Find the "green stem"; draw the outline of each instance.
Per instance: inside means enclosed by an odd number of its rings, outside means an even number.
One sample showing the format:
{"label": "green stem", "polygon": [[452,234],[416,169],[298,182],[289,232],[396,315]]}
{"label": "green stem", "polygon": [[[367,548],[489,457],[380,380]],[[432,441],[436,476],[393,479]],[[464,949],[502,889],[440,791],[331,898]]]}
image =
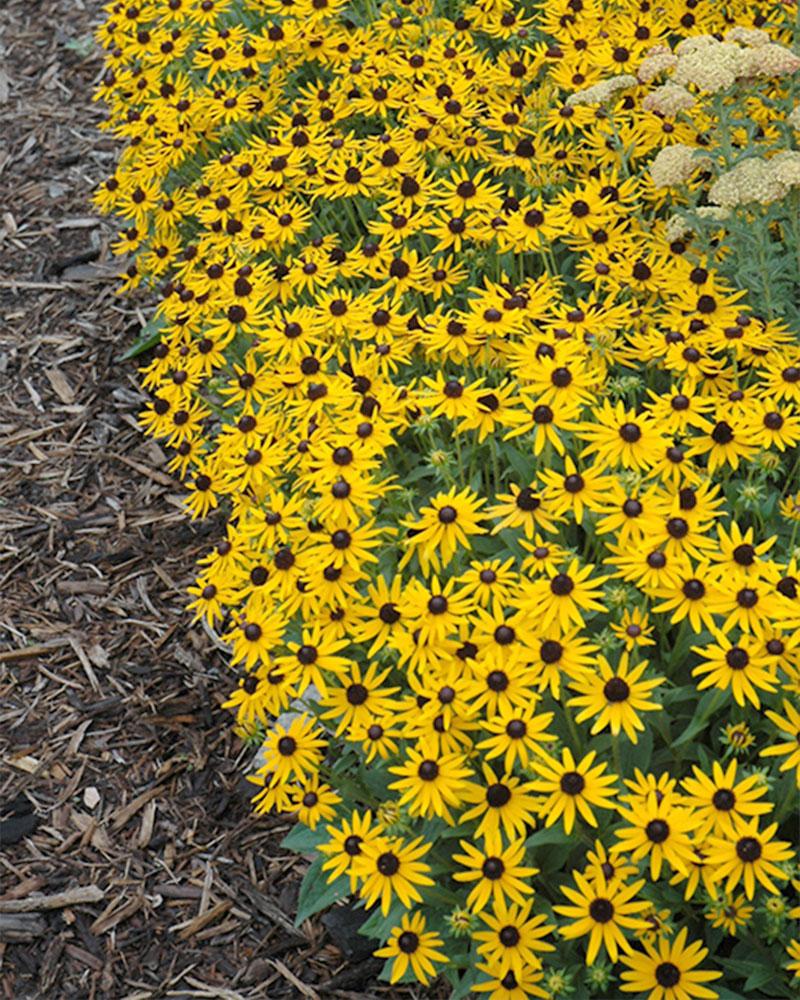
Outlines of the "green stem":
{"label": "green stem", "polygon": [[623,771],[622,767],[620,746],[619,739],[619,735],[612,735],[612,753],[615,772],[621,779],[623,776]]}
{"label": "green stem", "polygon": [[492,472],[492,498],[496,497],[500,488],[500,474],[499,459],[496,439],[494,435],[490,435],[489,440],[491,458]]}
{"label": "green stem", "polygon": [[765,240],[767,236],[768,231],[765,226],[758,226],[757,252],[760,276],[763,287],[765,304],[768,318],[770,320],[774,319],[774,312],[771,293],[771,280],[767,264]]}
{"label": "green stem", "polygon": [[582,748],[582,743],[578,729],[571,712],[565,706],[564,712],[572,741],[574,745],[573,748],[576,754],[581,752]]}

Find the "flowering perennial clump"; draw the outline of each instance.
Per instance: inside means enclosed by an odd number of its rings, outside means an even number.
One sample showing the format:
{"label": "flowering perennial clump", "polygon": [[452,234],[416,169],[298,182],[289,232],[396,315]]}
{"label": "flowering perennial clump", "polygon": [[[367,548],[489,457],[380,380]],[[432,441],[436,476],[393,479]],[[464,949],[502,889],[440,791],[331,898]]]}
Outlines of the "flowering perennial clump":
{"label": "flowering perennial clump", "polygon": [[498,1000],[633,993],[656,1000],[789,996],[800,970],[795,849],[800,765],[800,329],[800,194],[794,4],[712,0],[548,0],[544,2],[418,0],[132,0],[110,3],[99,36],[108,58],[98,95],[109,107],[108,129],[127,145],[96,203],[119,218],[126,289],[145,282],[160,299],[138,347],[148,401],[141,424],[170,447],[191,518],[222,511],[225,523],[191,590],[191,609],[229,646],[238,684],[227,702],[240,735],[259,747],[254,807],[296,815],[286,846],[315,856],[301,891],[298,920],[354,896],[390,980],[449,979],[454,998],[473,992]]}

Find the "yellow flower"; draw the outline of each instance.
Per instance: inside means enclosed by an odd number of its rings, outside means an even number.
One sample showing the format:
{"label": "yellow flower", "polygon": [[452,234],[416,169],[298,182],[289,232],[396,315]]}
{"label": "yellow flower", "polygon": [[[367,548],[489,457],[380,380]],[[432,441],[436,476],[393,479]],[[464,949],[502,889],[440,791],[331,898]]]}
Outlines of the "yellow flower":
{"label": "yellow flower", "polygon": [[708,949],[695,942],[686,947],[688,930],[684,927],[671,943],[667,937],[661,937],[655,945],[644,943],[645,951],[620,956],[621,962],[629,968],[620,975],[623,981],[621,988],[624,992],[647,993],[647,1000],[714,1000],[717,994],[702,984],[721,978],[721,972],[696,969],[708,954]]}
{"label": "yellow flower", "polygon": [[570,900],[570,905],[559,904],[554,907],[555,912],[570,919],[571,923],[560,926],[559,931],[567,940],[589,935],[589,940],[586,955],[586,965],[593,964],[602,945],[613,963],[618,960],[620,948],[623,952],[630,952],[631,948],[623,930],[645,927],[645,922],[638,916],[648,905],[647,901],[633,899],[644,885],[643,879],[627,885],[615,878],[607,882],[601,873],[591,883],[576,870],[573,875],[577,890],[565,885],[560,890]]}
{"label": "yellow flower", "polygon": [[434,962],[447,963],[447,955],[439,950],[445,945],[440,936],[434,932],[426,931],[426,919],[420,912],[402,915],[400,925],[392,929],[386,946],[375,951],[376,957],[393,959],[390,982],[394,983],[401,978],[410,966],[415,978],[424,985],[437,975]]}
{"label": "yellow flower", "polygon": [[447,492],[438,494],[432,498],[430,505],[421,508],[419,518],[409,518],[401,522],[407,529],[407,550],[400,562],[400,569],[404,568],[416,553],[423,573],[427,574],[430,568],[436,571],[451,562],[459,546],[470,548],[469,536],[482,533],[478,512],[485,500],[478,498],[471,489],[467,488],[457,492],[454,488]]}
{"label": "yellow flower", "polygon": [[563,816],[566,834],[572,833],[577,812],[590,826],[597,826],[597,821],[591,807],[614,809],[617,775],[604,774],[607,766],[604,762],[592,767],[598,753],[591,751],[577,763],[569,748],[563,748],[560,760],[544,754],[542,760],[534,760],[531,767],[539,777],[531,783],[531,788],[549,796],[540,805],[540,816],[545,820],[545,826],[551,826]]}
{"label": "yellow flower", "polygon": [[458,841],[465,854],[454,854],[452,859],[468,871],[456,871],[452,877],[459,882],[476,882],[467,898],[467,907],[476,913],[481,913],[491,898],[493,906],[507,898],[521,906],[524,902],[524,896],[532,893],[531,878],[538,873],[538,869],[524,866],[525,847],[523,839],[517,839],[496,854],[481,850],[466,840]]}
{"label": "yellow flower", "polygon": [[486,849],[495,852],[499,850],[502,843],[501,829],[510,840],[521,836],[534,821],[534,816],[539,810],[539,801],[529,794],[535,790],[532,782],[523,782],[517,776],[505,775],[499,778],[488,764],[484,763],[481,768],[485,785],[472,784],[464,790],[464,799],[469,803],[475,803],[473,808],[467,810],[459,817],[462,824],[480,817],[480,821],[475,833],[476,838],[483,837]]}
{"label": "yellow flower", "polygon": [[712,903],[706,913],[706,919],[711,922],[712,927],[724,929],[728,935],[735,936],[740,927],[745,927],[751,918],[754,910],[752,906],[747,904],[743,893],[735,897],[728,895]]}
{"label": "yellow flower", "polygon": [[766,794],[767,789],[756,774],[736,782],[737,762],[733,759],[724,771],[721,765],[715,760],[712,765],[712,777],[707,776],[697,765],[693,766],[694,777],[683,779],[682,786],[687,795],[687,802],[704,821],[695,834],[698,838],[710,833],[730,835],[734,823],[740,819],[762,815],[772,810],[772,804],[768,802],[760,803],[755,801]]}
{"label": "yellow flower", "polygon": [[655,793],[649,793],[644,802],[633,803],[630,809],[618,808],[619,815],[628,825],[617,831],[617,844],[612,848],[613,852],[629,852],[633,861],[649,857],[651,877],[654,881],[659,879],[664,862],[683,875],[688,875],[687,866],[692,860],[693,853],[691,834],[700,822],[688,809],[672,804],[668,798],[659,799]]}
{"label": "yellow flower", "polygon": [[637,730],[644,731],[645,727],[637,712],[661,710],[660,704],[647,700],[651,694],[664,680],[660,677],[644,679],[643,675],[648,666],[648,661],[644,660],[631,669],[627,652],[623,652],[615,670],[604,656],[598,655],[596,661],[599,674],[586,670],[576,673],[568,685],[581,694],[568,700],[567,705],[583,708],[576,716],[576,722],[582,722],[588,718],[596,719],[590,731],[593,736],[608,726],[613,736],[617,737],[622,730],[633,744],[638,742]]}
{"label": "yellow flower", "polygon": [[762,831],[758,830],[758,817],[747,820],[739,819],[734,821],[730,830],[724,837],[710,837],[708,862],[716,866],[715,877],[717,881],[725,880],[725,892],[730,893],[742,881],[747,899],[752,899],[757,881],[771,893],[775,894],[779,892],[772,879],[787,879],[787,875],[777,864],[789,860],[795,853],[788,842],[772,840],[778,828],[778,823],[771,824]]}
{"label": "yellow flower", "polygon": [[531,901],[521,905],[508,904],[498,899],[491,914],[483,914],[482,919],[489,929],[475,932],[473,937],[478,943],[478,952],[485,960],[497,968],[501,974],[510,971],[520,979],[528,968],[542,968],[538,952],[555,951],[554,946],[543,939],[554,930],[554,926],[547,924],[545,915],[531,916]]}
{"label": "yellow flower", "polygon": [[269,775],[272,785],[282,784],[291,779],[302,781],[317,770],[322,760],[322,750],[326,745],[326,740],[322,736],[322,730],[315,728],[313,719],[304,714],[292,720],[287,727],[276,723],[268,732],[262,747],[263,765],[258,769],[257,774]]}
{"label": "yellow flower", "polygon": [[459,808],[464,800],[464,794],[473,771],[465,765],[465,757],[456,753],[436,754],[431,747],[421,746],[408,748],[408,756],[403,764],[390,767],[389,772],[400,776],[400,780],[390,782],[388,787],[400,793],[398,801],[399,806],[407,806],[410,815],[428,818],[435,816],[442,817],[449,825],[454,823],[450,808]]}
{"label": "yellow flower", "polygon": [[395,896],[407,908],[423,899],[418,888],[434,885],[434,881],[427,876],[431,866],[421,860],[431,849],[420,837],[406,843],[402,839],[381,836],[373,840],[363,841],[360,845],[360,852],[353,864],[353,872],[360,881],[359,895],[365,900],[366,906],[370,907],[380,900],[382,915],[387,916]]}

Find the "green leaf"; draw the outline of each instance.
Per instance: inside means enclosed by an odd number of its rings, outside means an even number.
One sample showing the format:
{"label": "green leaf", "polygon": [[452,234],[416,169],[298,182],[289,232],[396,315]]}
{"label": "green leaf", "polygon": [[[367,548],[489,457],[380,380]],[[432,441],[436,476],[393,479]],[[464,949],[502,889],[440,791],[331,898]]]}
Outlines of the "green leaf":
{"label": "green leaf", "polygon": [[712,714],[715,706],[719,704],[721,692],[717,689],[712,689],[704,694],[698,703],[693,717],[684,731],[672,744],[673,749],[679,748],[692,740],[705,729]]}
{"label": "green leaf", "polygon": [[[714,987],[718,995],[718,1000],[748,1000],[748,998],[737,992],[732,991],[726,987],[717,985],[715,982]],[[725,963],[727,966],[727,959]]]}
{"label": "green leaf", "polygon": [[478,979],[478,970],[473,966],[461,975],[459,969],[453,968],[447,969],[445,974],[452,987],[450,996],[450,1000],[462,1000],[469,995]]}
{"label": "green leaf", "polygon": [[374,764],[368,765],[361,764],[358,768],[358,779],[370,792],[382,799],[388,796],[388,786],[390,779],[395,780],[386,767],[380,764]]}
{"label": "green leaf", "polygon": [[383,942],[387,940],[393,928],[399,925],[403,914],[407,912],[406,908],[399,900],[395,900],[389,911],[388,915],[384,916],[381,911],[379,904],[375,906],[367,919],[359,929],[359,934],[379,940]]}
{"label": "green leaf", "polygon": [[653,750],[653,737],[652,730],[648,727],[644,732],[638,734],[638,742],[634,745],[621,733],[620,756],[623,774],[632,775],[635,767],[645,774],[650,766]]}
{"label": "green leaf", "polygon": [[547,827],[533,833],[526,841],[526,847],[531,848],[546,845],[558,844],[561,845],[571,843],[571,839],[559,826]]}
{"label": "green leaf", "polygon": [[323,858],[318,858],[308,869],[303,879],[300,890],[295,925],[299,926],[304,920],[350,895],[348,876],[341,876],[329,884],[326,875],[322,870]]}
{"label": "green leaf", "polygon": [[500,454],[502,459],[505,459],[509,463],[519,480],[518,484],[522,487],[527,487],[534,477],[535,467],[534,457],[530,454],[510,445],[506,445],[501,448]]}
{"label": "green leaf", "polygon": [[300,854],[309,853],[315,850],[319,844],[329,839],[327,834],[321,826],[314,830],[297,821],[294,826],[281,842],[280,847]]}
{"label": "green leaf", "polygon": [[122,361],[126,361],[138,356],[153,347],[160,342],[164,323],[163,317],[159,316],[153,318],[142,327],[138,336],[131,347],[120,357],[116,360]]}
{"label": "green leaf", "polygon": [[751,972],[744,985],[745,992],[765,987],[769,983],[780,986],[780,978],[775,974],[775,970],[764,966],[760,965]]}

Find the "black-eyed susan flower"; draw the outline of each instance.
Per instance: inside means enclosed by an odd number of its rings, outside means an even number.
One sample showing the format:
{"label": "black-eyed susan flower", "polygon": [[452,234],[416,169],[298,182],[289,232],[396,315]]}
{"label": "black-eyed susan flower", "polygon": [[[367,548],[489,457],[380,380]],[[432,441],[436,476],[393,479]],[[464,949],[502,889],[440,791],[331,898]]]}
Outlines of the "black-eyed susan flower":
{"label": "black-eyed susan flower", "polygon": [[257,721],[265,725],[268,718],[277,716],[288,707],[290,700],[294,694],[294,686],[280,671],[271,669],[269,664],[261,664],[240,682],[239,687],[229,695],[228,699],[221,707],[236,710],[237,722],[241,725],[247,725]]}
{"label": "black-eyed susan flower", "polygon": [[426,584],[415,578],[406,590],[399,609],[401,613],[418,633],[417,641],[435,644],[457,630],[458,624],[473,607],[473,603],[464,587],[458,588],[454,577],[441,582],[435,575]]}
{"label": "black-eyed susan flower", "polygon": [[693,647],[693,651],[704,657],[704,662],[693,669],[693,674],[702,678],[697,684],[699,690],[714,687],[725,691],[730,690],[736,703],[743,706],[746,699],[757,708],[761,705],[758,691],[775,692],[777,683],[774,665],[770,663],[762,648],[748,635],[740,635],[738,639],[734,639],[720,631],[716,633],[719,642],[703,647]]}
{"label": "black-eyed susan flower", "polygon": [[702,818],[702,824],[697,828],[696,837],[702,837],[709,833],[729,835],[736,820],[767,814],[772,808],[771,802],[757,802],[767,793],[767,788],[760,780],[758,775],[751,775],[737,781],[737,762],[733,759],[724,770],[716,760],[712,764],[711,776],[695,765],[693,769],[693,777],[684,779],[681,784],[687,796],[687,803],[695,809],[698,816]]}
{"label": "black-eyed susan flower", "polygon": [[430,567],[437,572],[441,565],[449,564],[459,547],[470,548],[470,536],[481,533],[479,510],[485,501],[477,497],[472,490],[466,488],[458,492],[454,489],[434,496],[430,504],[420,509],[418,518],[409,518],[402,522],[407,530],[407,550],[400,563],[401,570],[416,554],[423,572],[427,574]]}
{"label": "black-eyed susan flower", "polygon": [[554,951],[554,946],[544,939],[555,929],[543,914],[531,915],[532,903],[528,902],[521,905],[511,904],[498,900],[493,908],[493,912],[481,914],[487,929],[474,932],[473,937],[478,943],[478,951],[484,960],[497,967],[500,972],[513,972],[515,976],[522,977],[527,968],[541,968],[539,953]]}
{"label": "black-eyed susan flower", "polygon": [[263,763],[257,773],[269,776],[272,785],[283,784],[292,778],[302,782],[308,776],[316,772],[322,760],[322,750],[327,745],[320,729],[315,727],[313,719],[306,715],[301,715],[291,721],[287,727],[278,724],[274,725],[267,733],[261,750]]}
{"label": "black-eyed susan flower", "polygon": [[354,873],[360,882],[359,893],[369,907],[380,901],[381,911],[384,916],[388,914],[394,897],[398,899],[409,909],[413,903],[421,901],[420,887],[432,886],[435,882],[427,876],[431,866],[422,860],[431,848],[420,836],[406,843],[402,838],[381,836],[373,840],[363,841],[360,845],[360,852],[353,866]]}
{"label": "black-eyed susan flower", "polygon": [[[523,708],[531,703],[534,696],[536,678],[533,672],[521,658],[511,662],[498,664],[490,660],[475,661],[472,671],[465,682],[464,697],[469,704],[473,713],[483,709],[491,719],[500,713]],[[478,650],[475,644],[471,659],[475,659]]]}
{"label": "black-eyed susan flower", "polygon": [[394,687],[382,687],[390,671],[388,667],[381,671],[377,664],[372,664],[363,672],[358,663],[352,663],[347,675],[342,675],[337,678],[337,683],[330,686],[320,700],[320,705],[328,709],[320,715],[322,719],[337,719],[336,736],[341,735],[347,728],[369,723],[374,716],[387,713],[392,703],[391,699],[398,689]]}
{"label": "black-eyed susan flower", "polygon": [[706,913],[706,919],[711,922],[711,927],[722,928],[729,935],[734,936],[749,923],[755,908],[747,903],[744,894],[741,893],[737,896],[727,895],[711,903]]}
{"label": "black-eyed susan flower", "polygon": [[[713,628],[715,624],[715,615],[718,611],[719,594],[706,562],[693,567],[689,560],[681,561],[672,579],[654,590],[654,595],[661,599],[661,603],[654,605],[654,612],[659,613],[672,612],[671,620],[674,624],[687,618],[694,632],[699,632],[704,628]],[[667,556],[663,556],[665,564]]]}
{"label": "black-eyed susan flower", "polygon": [[717,995],[715,991],[703,985],[721,977],[721,972],[696,968],[708,956],[708,950],[697,941],[687,946],[688,929],[684,927],[672,941],[663,936],[654,944],[645,944],[645,951],[621,956],[621,961],[628,968],[620,974],[623,981],[620,987],[624,992],[646,994],[649,1000],[713,1000]]}
{"label": "black-eyed susan flower", "polygon": [[465,585],[480,607],[487,607],[505,604],[512,593],[518,581],[518,574],[513,568],[515,561],[512,556],[503,562],[499,559],[489,560],[475,560],[470,564],[470,568],[461,575],[459,582]]}
{"label": "black-eyed susan flower", "polygon": [[465,763],[464,756],[456,753],[436,753],[433,748],[423,744],[418,747],[409,747],[407,758],[403,764],[390,767],[390,772],[399,776],[399,780],[390,782],[389,788],[398,792],[398,804],[407,807],[410,815],[418,815],[428,818],[439,816],[450,824],[454,823],[451,809],[458,809],[464,801],[464,794],[473,772]]}
{"label": "black-eyed susan flower", "polygon": [[723,727],[720,736],[721,743],[727,748],[727,753],[731,753],[737,756],[747,753],[756,741],[748,724],[743,722],[738,723],[728,723]]}
{"label": "black-eyed susan flower", "polygon": [[568,631],[571,625],[584,625],[584,616],[594,611],[601,611],[605,607],[600,599],[602,593],[601,586],[608,577],[592,575],[596,567],[590,564],[581,566],[577,557],[559,572],[547,578],[522,582],[522,594],[513,603],[531,616],[535,613],[535,619],[543,629],[555,623],[564,632]]}
{"label": "black-eyed susan flower", "polygon": [[444,942],[436,932],[426,930],[426,918],[418,911],[411,914],[403,914],[399,925],[393,928],[386,945],[373,953],[378,957],[392,959],[390,982],[394,983],[403,976],[409,967],[416,979],[424,985],[438,974],[434,963],[447,963],[448,957],[441,950],[444,946]]}
{"label": "black-eyed susan flower", "polygon": [[244,668],[249,669],[259,662],[269,662],[270,652],[281,643],[286,621],[275,614],[262,613],[240,623],[229,632],[226,637],[233,645],[232,663],[243,662]]}
{"label": "black-eyed susan flower", "polygon": [[540,808],[540,799],[530,794],[536,790],[532,782],[525,782],[513,775],[499,775],[485,762],[482,766],[483,783],[474,783],[464,790],[464,800],[473,806],[464,811],[460,818],[461,824],[476,819],[480,819],[474,836],[483,838],[487,849],[496,852],[502,843],[501,831],[510,839],[515,839],[525,833],[526,829],[534,824],[534,818]]}
{"label": "black-eyed susan flower", "polygon": [[638,648],[656,645],[652,636],[654,628],[650,623],[648,614],[637,607],[624,609],[619,623],[611,621],[610,626],[613,633],[622,640],[628,653]]}
{"label": "black-eyed susan flower", "polygon": [[482,850],[465,839],[459,841],[463,854],[454,854],[453,859],[466,870],[457,870],[452,877],[459,882],[474,883],[467,898],[467,905],[474,913],[482,913],[491,900],[493,908],[499,902],[506,899],[523,906],[526,896],[532,894],[531,877],[538,873],[538,869],[524,865],[525,847],[522,838],[511,842],[508,846],[494,854],[486,849]]}
{"label": "black-eyed susan flower", "polygon": [[626,469],[645,469],[655,464],[664,445],[664,441],[651,418],[645,415],[627,411],[621,402],[614,405],[604,402],[591,423],[585,423],[579,432],[581,437],[589,442],[582,451],[582,456],[593,455],[596,463],[613,467],[621,466]]}
{"label": "black-eyed susan flower", "polygon": [[527,967],[518,975],[512,970],[503,972],[501,966],[494,964],[478,964],[477,968],[489,978],[475,984],[473,990],[480,993],[487,993],[490,1000],[528,1000],[529,996],[547,1000],[551,994],[543,988],[544,974],[539,968]]}
{"label": "black-eyed susan flower", "polygon": [[330,787],[327,783],[321,782],[318,775],[312,775],[304,781],[293,787],[291,792],[294,809],[299,820],[312,830],[316,829],[320,822],[333,820],[336,812],[336,808],[342,801],[341,796]]}
{"label": "black-eyed susan flower", "polygon": [[567,940],[587,936],[586,965],[593,965],[602,945],[612,962],[618,961],[620,950],[627,953],[632,950],[624,931],[645,926],[639,915],[648,905],[647,901],[635,898],[645,883],[642,879],[628,885],[616,878],[607,881],[601,873],[590,882],[578,872],[574,870],[573,877],[576,887],[562,886],[561,892],[569,901],[569,905],[559,904],[554,907],[555,912],[570,919],[570,923],[563,925],[558,930]]}
{"label": "black-eyed susan flower", "polygon": [[328,676],[341,677],[348,668],[349,662],[346,658],[338,654],[350,644],[346,639],[337,640],[325,634],[320,628],[305,631],[300,642],[287,642],[289,653],[276,658],[276,665],[288,671],[296,680],[299,692],[305,691],[310,685],[314,685],[324,697],[328,690]]}
{"label": "black-eyed susan flower", "polygon": [[533,761],[532,768],[538,776],[531,784],[533,790],[543,793],[546,797],[541,800],[540,814],[546,826],[551,826],[563,816],[565,833],[571,833],[577,813],[591,826],[597,826],[597,821],[592,808],[613,809],[616,793],[617,775],[604,773],[608,765],[602,763],[592,766],[597,756],[596,751],[589,751],[584,757],[577,761],[568,747],[561,750],[561,759],[545,755]]}
{"label": "black-eyed susan flower", "polygon": [[570,688],[580,693],[576,697],[570,698],[567,704],[581,709],[576,716],[577,723],[590,718],[595,719],[590,731],[593,735],[608,727],[614,737],[623,730],[632,743],[638,743],[638,733],[646,728],[639,717],[638,712],[659,710],[661,706],[649,699],[655,689],[663,682],[663,677],[644,678],[649,661],[643,660],[634,667],[630,666],[628,652],[623,652],[616,667],[612,667],[604,656],[598,654],[595,664],[600,673],[594,673],[587,670],[576,673],[569,683]]}
{"label": "black-eyed susan flower", "polygon": [[502,755],[505,772],[511,773],[517,761],[524,768],[529,766],[535,755],[544,754],[546,745],[554,741],[555,737],[546,731],[553,718],[553,712],[538,712],[535,697],[528,704],[519,707],[508,704],[502,707],[498,706],[497,712],[487,719],[483,728],[489,735],[477,744],[478,750],[483,750],[487,761]]}
{"label": "black-eyed susan flower", "polygon": [[655,792],[650,792],[642,802],[633,802],[630,809],[619,808],[618,812],[626,825],[616,832],[617,841],[612,850],[628,852],[633,860],[648,858],[651,878],[658,881],[665,862],[681,874],[687,874],[687,867],[692,857],[692,834],[700,822],[688,809],[672,802],[667,798],[659,798]]}
{"label": "black-eyed susan flower", "polygon": [[499,519],[493,530],[495,534],[505,528],[521,528],[526,539],[532,540],[538,531],[554,532],[555,513],[534,486],[521,487],[511,484],[509,493],[501,493],[496,496],[496,503],[486,511],[488,517]]}
{"label": "black-eyed susan flower", "polygon": [[730,830],[723,836],[709,838],[709,862],[715,866],[715,879],[725,883],[725,892],[730,893],[742,882],[748,900],[753,898],[757,881],[769,892],[775,894],[779,892],[773,879],[787,879],[787,873],[778,866],[792,858],[795,853],[788,842],[773,839],[778,829],[778,824],[774,822],[760,831],[758,817],[735,820]]}
{"label": "black-eyed susan flower", "polygon": [[337,824],[327,825],[326,831],[332,840],[321,844],[319,850],[326,858],[322,865],[322,870],[329,873],[327,877],[330,882],[343,875],[347,875],[350,881],[350,892],[355,892],[359,879],[356,869],[356,865],[365,845],[376,841],[383,836],[383,826],[374,819],[371,811],[367,810],[361,813],[354,809],[349,818],[345,817]]}

